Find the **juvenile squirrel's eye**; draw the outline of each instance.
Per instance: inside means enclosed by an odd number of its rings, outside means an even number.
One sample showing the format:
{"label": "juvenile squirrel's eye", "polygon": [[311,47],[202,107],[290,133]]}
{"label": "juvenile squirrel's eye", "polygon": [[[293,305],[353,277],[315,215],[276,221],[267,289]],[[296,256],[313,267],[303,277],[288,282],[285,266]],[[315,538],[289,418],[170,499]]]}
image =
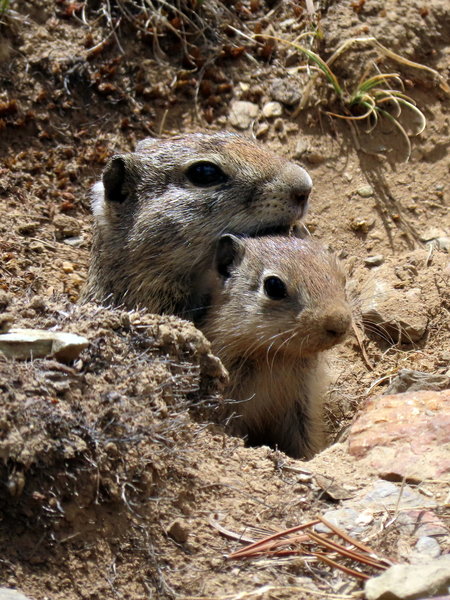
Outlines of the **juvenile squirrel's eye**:
{"label": "juvenile squirrel's eye", "polygon": [[268,276],[264,281],[264,291],[266,295],[270,298],[274,300],[280,300],[284,298],[288,295],[287,289],[285,283],[279,278],[275,276]]}
{"label": "juvenile squirrel's eye", "polygon": [[193,164],[186,170],[186,176],[192,184],[198,187],[211,187],[223,183],[229,178],[221,169],[221,168],[212,162],[204,161],[200,161]]}

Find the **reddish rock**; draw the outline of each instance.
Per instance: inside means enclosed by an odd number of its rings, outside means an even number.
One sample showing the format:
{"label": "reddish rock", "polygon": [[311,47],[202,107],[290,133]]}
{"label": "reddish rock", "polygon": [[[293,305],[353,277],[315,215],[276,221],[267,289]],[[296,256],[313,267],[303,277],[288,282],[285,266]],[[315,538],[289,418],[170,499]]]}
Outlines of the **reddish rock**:
{"label": "reddish rock", "polygon": [[379,396],[368,401],[361,414],[351,427],[348,444],[349,453],[353,456],[365,460],[384,478],[395,480],[405,478],[412,481],[418,481],[429,478],[441,478],[450,479],[450,390],[438,391],[407,392],[402,394]]}

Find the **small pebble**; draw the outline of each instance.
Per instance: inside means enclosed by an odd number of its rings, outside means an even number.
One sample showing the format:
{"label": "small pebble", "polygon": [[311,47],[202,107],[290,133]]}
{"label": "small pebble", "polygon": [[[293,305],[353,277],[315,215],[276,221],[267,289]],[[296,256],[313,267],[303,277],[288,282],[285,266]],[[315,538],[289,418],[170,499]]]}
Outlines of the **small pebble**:
{"label": "small pebble", "polygon": [[312,151],[305,154],[305,158],[307,162],[313,165],[319,164],[323,163],[326,159],[326,157],[321,153],[316,151]]}
{"label": "small pebble", "polygon": [[369,267],[379,266],[379,265],[383,264],[385,260],[384,256],[380,254],[381,255],[377,255],[366,257],[364,260],[365,265]]}
{"label": "small pebble", "polygon": [[63,261],[62,266],[62,270],[66,273],[72,273],[74,270],[73,264],[67,261]]}
{"label": "small pebble", "polygon": [[296,159],[298,159],[302,158],[305,153],[306,152],[307,152],[309,147],[308,143],[304,140],[299,140],[296,145],[296,146],[293,157]]}
{"label": "small pebble", "polygon": [[365,186],[363,186],[358,189],[357,192],[361,197],[368,197],[373,196],[374,190],[373,192],[373,188],[369,185]]}
{"label": "small pebble", "polygon": [[78,247],[81,246],[84,241],[84,240],[83,236],[78,236],[76,237],[70,237],[63,240],[63,243],[70,246],[74,247]]}
{"label": "small pebble", "polygon": [[281,104],[279,102],[271,101],[273,102],[268,102],[264,105],[262,109],[262,113],[265,118],[272,118],[281,116],[283,112],[283,108]]}
{"label": "small pebble", "polygon": [[269,132],[269,127],[268,123],[264,122],[265,123],[260,123],[257,127],[255,131],[255,136],[258,138],[262,137],[267,134],[268,130]]}
{"label": "small pebble", "polygon": [[354,231],[360,232],[365,234],[369,233],[368,232],[374,224],[374,220],[370,220],[370,221],[363,218],[360,218],[356,217],[351,219],[350,228]]}
{"label": "small pebble", "polygon": [[232,126],[242,130],[247,129],[258,116],[259,108],[257,104],[245,101],[236,101],[231,104],[229,116],[229,121]]}

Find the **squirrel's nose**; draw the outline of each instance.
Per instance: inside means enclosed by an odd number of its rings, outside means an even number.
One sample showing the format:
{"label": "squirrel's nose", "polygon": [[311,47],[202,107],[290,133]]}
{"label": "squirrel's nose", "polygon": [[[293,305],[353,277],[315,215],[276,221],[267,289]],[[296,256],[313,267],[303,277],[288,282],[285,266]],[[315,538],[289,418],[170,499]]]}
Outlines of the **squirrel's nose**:
{"label": "squirrel's nose", "polygon": [[310,192],[311,190],[306,191],[302,189],[301,190],[295,191],[293,192],[292,197],[291,195],[293,201],[301,207],[306,207],[308,203]]}
{"label": "squirrel's nose", "polygon": [[303,213],[307,206],[312,187],[312,179],[305,169],[294,163],[289,163],[285,165],[280,174],[280,178],[283,182],[284,185],[289,187],[291,200],[298,206],[303,209]]}
{"label": "squirrel's nose", "polygon": [[331,313],[327,315],[324,321],[324,329],[327,335],[331,338],[336,340],[344,336],[348,331],[350,327],[351,321],[351,316],[348,310],[343,309],[337,309]]}

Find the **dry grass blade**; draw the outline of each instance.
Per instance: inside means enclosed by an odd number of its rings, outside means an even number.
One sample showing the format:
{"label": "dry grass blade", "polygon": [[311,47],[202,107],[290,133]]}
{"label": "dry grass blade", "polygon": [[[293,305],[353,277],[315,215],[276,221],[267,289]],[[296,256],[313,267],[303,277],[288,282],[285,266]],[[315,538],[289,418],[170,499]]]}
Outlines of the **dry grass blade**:
{"label": "dry grass blade", "polygon": [[363,357],[364,361],[366,365],[370,371],[373,371],[374,367],[369,358],[365,349],[361,333],[361,331],[356,323],[352,322],[352,328],[354,333]]}

